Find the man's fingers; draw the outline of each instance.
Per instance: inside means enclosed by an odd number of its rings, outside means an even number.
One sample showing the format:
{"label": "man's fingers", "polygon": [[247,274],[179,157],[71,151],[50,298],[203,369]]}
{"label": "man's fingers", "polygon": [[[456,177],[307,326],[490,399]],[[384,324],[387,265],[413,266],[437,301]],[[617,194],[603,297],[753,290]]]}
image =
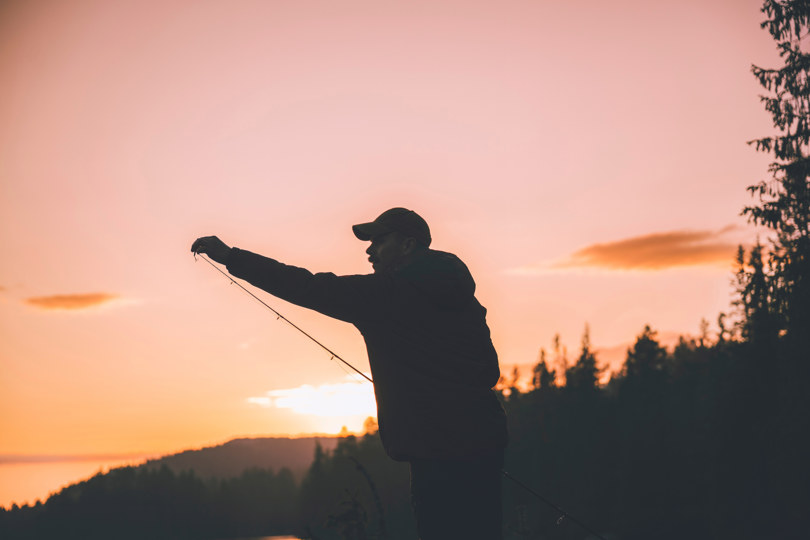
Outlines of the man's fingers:
{"label": "man's fingers", "polygon": [[206,253],[206,248],[205,237],[201,237],[194,241],[190,250],[195,253]]}

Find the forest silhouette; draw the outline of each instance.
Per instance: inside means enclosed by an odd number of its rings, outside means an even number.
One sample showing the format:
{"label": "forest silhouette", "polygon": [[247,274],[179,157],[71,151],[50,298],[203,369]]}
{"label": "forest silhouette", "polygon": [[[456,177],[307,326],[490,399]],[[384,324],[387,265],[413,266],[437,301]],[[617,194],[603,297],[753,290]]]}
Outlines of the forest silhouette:
{"label": "forest silhouette", "polygon": [[[773,154],[772,179],[749,188],[756,202],[742,212],[773,233],[768,245],[739,250],[733,283],[735,298],[728,314],[719,314],[714,333],[704,321],[699,338],[682,338],[672,351],[663,347],[650,325],[643,328],[628,351],[622,368],[605,384],[599,384],[600,368],[586,329],[577,358],[569,364],[557,339],[550,354],[542,349],[528,388],[519,387],[514,377],[501,381],[499,396],[508,416],[510,439],[504,468],[604,536],[613,539],[806,539],[810,528],[810,190],[810,85],[806,84],[810,55],[800,50],[810,22],[810,6],[805,0],[764,0],[765,27],[776,41],[785,65],[778,69],[753,68],[753,73],[770,95],[762,98],[780,134],[751,142],[757,149]],[[249,469],[232,478],[200,478],[192,471],[177,473],[168,468],[122,467],[66,488],[37,505],[0,509],[0,537],[5,539],[186,538],[210,539],[289,534],[315,539],[400,539],[417,537],[409,500],[408,464],[391,461],[384,453],[372,422],[363,436],[347,436],[330,452],[317,445],[310,468],[299,482],[289,470]],[[504,480],[504,525],[506,538],[585,540],[589,534],[550,506]]]}
{"label": "forest silhouette", "polygon": [[[795,538],[810,525],[806,458],[808,446],[807,413],[810,407],[806,350],[793,350],[783,336],[764,343],[745,317],[734,331],[723,330],[714,338],[682,339],[671,352],[660,345],[652,328],[645,327],[627,352],[624,368],[605,385],[599,385],[599,367],[585,333],[577,360],[563,370],[561,347],[542,357],[533,369],[531,387],[521,391],[511,378],[503,382],[500,394],[509,419],[510,443],[505,469],[608,538]],[[4,538],[228,538],[290,534],[312,539],[365,538],[403,539],[416,537],[409,499],[407,464],[391,461],[384,453],[373,422],[368,422],[366,435],[345,437],[331,453],[318,445],[306,475],[298,483],[291,471],[252,468],[233,478],[200,478],[191,470],[175,474],[170,468],[123,467],[64,489],[43,503],[0,511],[0,535]],[[509,482],[504,480],[504,522],[507,538],[585,539],[589,535],[555,510]]]}

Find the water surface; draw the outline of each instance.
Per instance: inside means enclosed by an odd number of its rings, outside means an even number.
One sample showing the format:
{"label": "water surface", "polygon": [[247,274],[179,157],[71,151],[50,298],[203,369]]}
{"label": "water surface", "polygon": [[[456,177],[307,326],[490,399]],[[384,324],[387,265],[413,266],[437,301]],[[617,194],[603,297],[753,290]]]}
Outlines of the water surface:
{"label": "water surface", "polygon": [[130,457],[118,458],[77,457],[68,459],[38,460],[30,457],[28,461],[19,460],[0,462],[0,505],[9,509],[14,502],[20,506],[26,504],[33,505],[38,500],[45,502],[49,495],[57,492],[65,486],[85,480],[100,472],[106,472],[112,468],[129,465],[138,465],[145,461],[145,457],[136,458]]}

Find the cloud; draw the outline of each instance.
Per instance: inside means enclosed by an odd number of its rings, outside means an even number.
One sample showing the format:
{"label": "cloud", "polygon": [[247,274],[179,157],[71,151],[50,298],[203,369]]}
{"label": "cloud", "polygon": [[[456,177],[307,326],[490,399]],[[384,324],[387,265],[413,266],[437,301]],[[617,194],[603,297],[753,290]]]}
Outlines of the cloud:
{"label": "cloud", "polygon": [[27,304],[43,310],[84,310],[101,306],[119,298],[118,295],[107,293],[88,293],[84,294],[75,294],[57,295],[27,298],[23,301]]}
{"label": "cloud", "polygon": [[265,407],[288,409],[300,414],[331,417],[340,416],[363,415],[367,417],[376,415],[376,405],[372,385],[352,379],[350,381],[333,384],[326,384],[317,386],[305,385],[290,389],[272,390],[267,392],[262,396],[246,398],[248,403]]}
{"label": "cloud", "polygon": [[571,269],[594,268],[613,270],[625,270],[654,271],[677,267],[696,266],[720,266],[727,267],[732,263],[739,243],[728,238],[728,234],[737,228],[732,226],[716,231],[677,231],[653,233],[610,242],[593,244],[580,249],[563,259],[544,264],[513,269],[509,273],[520,274],[532,274]]}

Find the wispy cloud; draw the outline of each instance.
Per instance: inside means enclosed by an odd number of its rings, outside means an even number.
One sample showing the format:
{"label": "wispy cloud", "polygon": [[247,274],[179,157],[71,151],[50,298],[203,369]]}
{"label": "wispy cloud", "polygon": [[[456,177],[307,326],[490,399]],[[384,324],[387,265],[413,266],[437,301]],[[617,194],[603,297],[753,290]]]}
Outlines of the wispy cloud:
{"label": "wispy cloud", "polygon": [[119,295],[108,293],[87,293],[83,294],[70,294],[33,297],[25,299],[24,302],[29,305],[44,310],[68,310],[72,311],[85,310],[101,306],[119,298]]}
{"label": "wispy cloud", "polygon": [[376,416],[376,405],[372,385],[352,379],[341,383],[318,385],[320,386],[304,385],[289,389],[272,390],[267,392],[262,396],[247,398],[247,402],[258,406],[288,409],[300,414],[331,417],[357,415]]}
{"label": "wispy cloud", "polygon": [[739,242],[729,238],[729,234],[738,228],[731,226],[717,231],[693,231],[687,230],[653,233],[609,242],[592,244],[576,251],[564,259],[510,270],[513,274],[533,274],[573,269],[592,268],[612,270],[625,270],[654,271],[677,267],[696,266],[728,266],[732,261]]}

